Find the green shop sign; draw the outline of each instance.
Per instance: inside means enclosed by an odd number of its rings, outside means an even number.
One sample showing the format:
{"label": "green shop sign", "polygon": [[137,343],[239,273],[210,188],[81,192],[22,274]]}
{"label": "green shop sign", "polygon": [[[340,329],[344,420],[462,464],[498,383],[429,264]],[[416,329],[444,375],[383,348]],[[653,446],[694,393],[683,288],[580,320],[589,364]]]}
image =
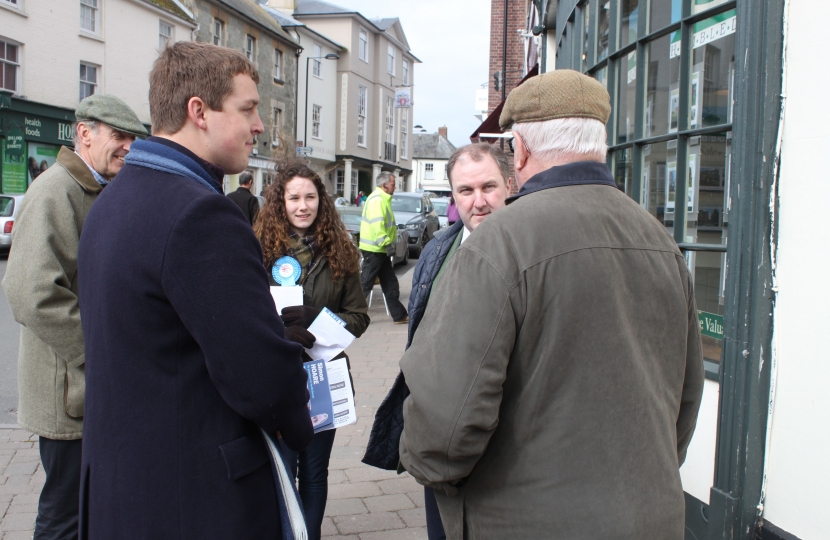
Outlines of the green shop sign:
{"label": "green shop sign", "polygon": [[25,193],[27,186],[26,155],[26,144],[23,133],[19,130],[10,130],[3,141],[2,148],[2,179],[0,182],[0,191],[7,194],[20,194]]}
{"label": "green shop sign", "polygon": [[16,111],[3,111],[2,116],[2,126],[8,133],[20,131],[26,140],[60,145],[65,144],[72,146],[72,122],[59,120],[46,117],[27,114]]}
{"label": "green shop sign", "polygon": [[701,334],[713,338],[721,340],[723,339],[723,316],[702,311],[698,311],[698,315]]}

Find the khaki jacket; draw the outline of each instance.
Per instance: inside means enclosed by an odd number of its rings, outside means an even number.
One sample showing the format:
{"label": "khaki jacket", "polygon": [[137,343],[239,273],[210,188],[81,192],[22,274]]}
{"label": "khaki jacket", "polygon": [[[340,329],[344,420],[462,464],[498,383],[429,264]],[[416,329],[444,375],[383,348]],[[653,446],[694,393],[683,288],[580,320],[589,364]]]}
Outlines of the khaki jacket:
{"label": "khaki jacket", "polygon": [[2,284],[15,320],[21,324],[18,367],[19,406],[18,421],[23,428],[47,438],[63,440],[79,439],[82,435],[85,386],[84,373],[84,343],[79,310],[77,260],[79,241],[83,225],[91,206],[103,188],[93,177],[85,162],[70,149],[62,146],[55,164],[37,178],[27,191],[13,230],[13,244]]}
{"label": "khaki jacket", "polygon": [[[685,500],[679,474],[695,424],[704,383],[697,312],[687,263],[664,227],[617,188],[605,164],[575,165],[574,175],[532,190],[484,221],[456,252],[435,285],[418,332],[400,364],[411,394],[404,404],[404,428],[400,443],[401,464],[423,485],[433,486],[448,539],[556,538],[579,539],[683,539]],[[601,183],[593,180],[595,174],[606,177]]]}

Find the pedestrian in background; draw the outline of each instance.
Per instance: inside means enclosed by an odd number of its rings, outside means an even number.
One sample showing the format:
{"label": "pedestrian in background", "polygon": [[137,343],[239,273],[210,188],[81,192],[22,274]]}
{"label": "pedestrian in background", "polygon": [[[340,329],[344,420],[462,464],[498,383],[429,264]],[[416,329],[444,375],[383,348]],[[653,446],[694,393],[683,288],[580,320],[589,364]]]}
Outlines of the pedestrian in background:
{"label": "pedestrian in background", "polygon": [[[307,329],[323,309],[327,308],[345,321],[347,330],[358,338],[364,333],[370,321],[367,304],[362,292],[358,263],[359,255],[318,175],[304,164],[294,163],[279,167],[275,181],[266,193],[266,203],[254,228],[263,250],[263,261],[268,272],[281,257],[291,257],[300,263],[301,273],[298,283],[303,287],[303,305],[283,308],[282,316],[286,326]],[[315,540],[320,538],[328,491],[328,467],[336,430],[330,429],[315,434],[310,445],[304,450],[286,456],[299,482],[299,492],[305,516],[309,539]],[[272,275],[271,286],[277,284]]]}
{"label": "pedestrian in background", "polygon": [[3,285],[12,313],[21,326],[18,366],[19,401],[18,422],[24,428],[38,435],[41,461],[46,478],[40,495],[34,535],[35,539],[77,539],[85,387],[85,351],[78,299],[78,250],[81,231],[91,206],[106,185],[120,170],[136,136],[147,136],[146,130],[130,107],[114,95],[96,94],[85,99],[78,105],[73,133],[74,151],[62,146],[55,164],[39,175],[26,194],[13,230],[14,249],[10,251]]}
{"label": "pedestrian in background", "polygon": [[507,201],[509,205],[484,221],[448,262],[433,291],[421,325],[400,364],[411,394],[404,403],[404,427],[400,442],[401,464],[421,483],[434,489],[448,539],[550,538],[639,540],[645,538],[681,540],[684,535],[685,505],[679,472],[695,427],[704,379],[698,318],[689,268],[673,239],[655,218],[618,189],[606,162],[606,129],[611,103],[604,85],[575,71],[557,70],[531,78],[510,93],[500,118],[501,128],[513,132],[514,172],[521,192]]}
{"label": "pedestrian in background", "polygon": [[233,202],[237,204],[251,225],[255,222],[259,209],[259,203],[256,197],[252,194],[253,176],[250,172],[246,171],[239,175],[239,186],[237,190],[227,195]]}
{"label": "pedestrian in background", "polygon": [[265,130],[257,112],[259,74],[242,52],[201,42],[180,41],[163,49],[151,70],[149,100],[154,136],[135,143],[116,182],[105,190],[91,210],[81,238],[79,256],[80,302],[87,352],[87,404],[84,431],[80,533],[83,540],[197,538],[256,540],[278,538],[282,530],[276,488],[263,431],[290,448],[302,450],[313,438],[301,344],[290,327],[286,330],[274,307],[258,239],[237,206],[222,193],[223,176],[244,171],[256,137]]}
{"label": "pedestrian in background", "polygon": [[459,220],[459,211],[455,201],[455,197],[451,196],[449,204],[447,210],[447,216],[448,224],[452,225]]}
{"label": "pedestrian in background", "polygon": [[[483,142],[464,146],[456,150],[448,160],[447,173],[453,194],[458,200],[456,215],[461,219],[448,228],[440,231],[425,247],[414,270],[409,305],[410,320],[407,347],[411,344],[430,300],[431,292],[449,261],[463,243],[484,219],[503,207],[508,196],[508,179],[509,167],[507,155],[497,147]],[[363,462],[387,470],[400,470],[399,443],[404,424],[403,417],[403,403],[409,392],[403,376],[399,374],[387,396],[377,410]],[[441,540],[446,538],[434,492],[431,487],[425,487],[424,491],[427,531],[430,540]],[[466,315],[475,318],[473,314]]]}
{"label": "pedestrian in background", "polygon": [[391,206],[391,200],[396,188],[396,177],[388,172],[381,172],[376,179],[376,189],[366,200],[364,204],[360,229],[359,247],[363,255],[363,262],[361,275],[363,292],[367,300],[374,286],[375,279],[379,278],[388,309],[395,324],[406,324],[409,320],[406,310],[399,299],[400,294],[399,285],[390,257],[394,252],[397,239],[397,230],[396,221]]}

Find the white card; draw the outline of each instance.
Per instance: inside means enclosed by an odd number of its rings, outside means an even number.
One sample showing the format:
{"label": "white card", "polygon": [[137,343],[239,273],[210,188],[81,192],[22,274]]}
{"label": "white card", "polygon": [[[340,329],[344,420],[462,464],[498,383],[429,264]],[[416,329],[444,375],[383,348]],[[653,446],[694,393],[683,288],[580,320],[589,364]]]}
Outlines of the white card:
{"label": "white card", "polygon": [[278,314],[281,314],[283,308],[291,306],[303,306],[303,288],[300,286],[289,286],[285,287],[281,286],[271,286],[270,291],[275,303]]}
{"label": "white card", "polygon": [[307,354],[314,360],[322,360],[329,361],[343,351],[354,341],[355,337],[347,330],[324,308],[309,327],[308,331],[315,336],[316,340],[313,347],[307,350]]}

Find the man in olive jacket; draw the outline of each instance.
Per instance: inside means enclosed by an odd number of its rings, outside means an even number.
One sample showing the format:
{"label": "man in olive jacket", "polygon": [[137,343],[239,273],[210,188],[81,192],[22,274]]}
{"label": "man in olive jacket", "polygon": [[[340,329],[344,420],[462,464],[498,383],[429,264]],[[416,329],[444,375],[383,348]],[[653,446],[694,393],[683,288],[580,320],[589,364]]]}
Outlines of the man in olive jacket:
{"label": "man in olive jacket", "polygon": [[14,239],[3,284],[14,317],[21,325],[18,367],[19,404],[18,421],[22,427],[40,436],[39,448],[46,479],[40,497],[34,539],[77,538],[82,434],[85,392],[85,351],[79,310],[77,259],[81,231],[91,206],[103,188],[123,166],[124,158],[136,136],[148,134],[134,113],[122,100],[110,95],[94,95],[82,101],[77,108],[74,136],[75,152],[63,146],[55,163],[32,184],[26,194],[13,230]]}
{"label": "man in olive jacket", "polygon": [[687,264],[665,227],[617,188],[606,164],[605,125],[610,112],[608,93],[599,82],[573,71],[558,70],[532,78],[509,94],[499,123],[514,132],[514,173],[521,189],[508,206],[483,222],[453,256],[432,293],[422,323],[400,364],[411,393],[404,405],[404,428],[400,443],[401,463],[420,483],[434,488],[447,538],[683,539],[684,499],[679,473],[696,421],[704,378],[696,305]]}

